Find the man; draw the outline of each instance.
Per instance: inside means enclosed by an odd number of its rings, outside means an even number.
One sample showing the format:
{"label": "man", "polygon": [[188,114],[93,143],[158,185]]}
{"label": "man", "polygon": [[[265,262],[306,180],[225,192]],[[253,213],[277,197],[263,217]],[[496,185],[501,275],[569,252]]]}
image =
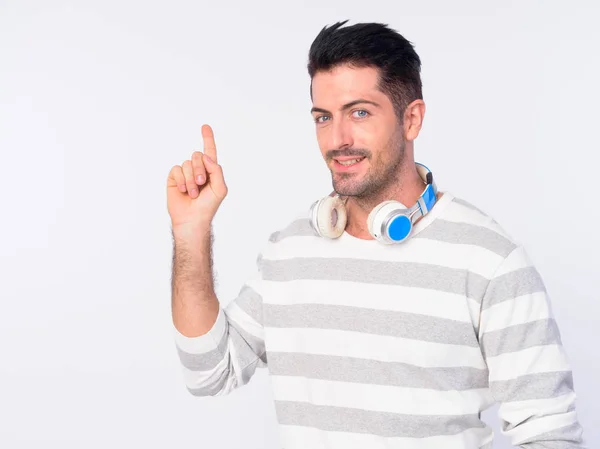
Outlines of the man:
{"label": "man", "polygon": [[308,68],[317,138],[324,159],[331,171],[334,193],[307,209],[307,214],[271,236],[260,256],[256,277],[246,283],[226,309],[221,308],[214,291],[211,263],[211,221],[228,192],[210,126],[202,129],[205,150],[172,169],[168,179],[168,208],[172,221],[174,244],[172,307],[175,338],[188,390],[198,396],[225,394],[249,382],[257,367],[269,367],[283,446],[288,449],[441,448],[445,449],[492,448],[492,431],[480,419],[480,412],[499,401],[503,430],[515,446],[526,448],[581,448],[583,434],[576,415],[572,376],[542,280],[520,244],[513,241],[492,218],[449,192],[438,191],[431,172],[414,160],[414,142],[420,131],[425,112],[420,79],[420,60],[409,41],[385,25],[373,23],[343,27],[344,22],[322,29],[310,48]]}

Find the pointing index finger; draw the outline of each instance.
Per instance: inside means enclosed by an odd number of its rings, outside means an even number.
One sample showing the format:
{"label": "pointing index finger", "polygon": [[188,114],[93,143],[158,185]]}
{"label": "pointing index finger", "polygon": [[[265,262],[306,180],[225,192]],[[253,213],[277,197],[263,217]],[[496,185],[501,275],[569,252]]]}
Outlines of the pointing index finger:
{"label": "pointing index finger", "polygon": [[204,146],[204,153],[216,163],[217,161],[217,155],[216,146],[214,138],[214,134],[212,128],[208,125],[202,125],[202,134]]}

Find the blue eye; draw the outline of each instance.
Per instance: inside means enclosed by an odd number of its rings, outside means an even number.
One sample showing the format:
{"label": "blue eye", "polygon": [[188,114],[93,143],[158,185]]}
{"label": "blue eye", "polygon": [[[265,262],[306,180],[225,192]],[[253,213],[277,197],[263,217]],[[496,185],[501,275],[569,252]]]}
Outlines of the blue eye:
{"label": "blue eye", "polygon": [[358,111],[354,111],[354,113],[363,113],[363,114],[358,116],[358,118],[363,118],[369,115],[368,111],[364,110],[356,110]]}
{"label": "blue eye", "polygon": [[329,117],[325,116],[319,116],[315,118],[315,122],[317,123],[321,123],[323,122],[319,119],[326,119]]}

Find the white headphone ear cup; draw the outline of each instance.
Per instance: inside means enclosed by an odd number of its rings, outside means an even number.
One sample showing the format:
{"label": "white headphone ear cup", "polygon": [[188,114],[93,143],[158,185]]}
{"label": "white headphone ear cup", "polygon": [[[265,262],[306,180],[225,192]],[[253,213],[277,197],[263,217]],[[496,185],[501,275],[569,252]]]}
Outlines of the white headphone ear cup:
{"label": "white headphone ear cup", "polygon": [[316,206],[316,224],[318,231],[322,237],[330,238],[334,239],[340,237],[346,228],[347,215],[344,203],[338,196],[323,198]]}
{"label": "white headphone ear cup", "polygon": [[[382,208],[388,204],[392,203],[396,203],[398,202],[393,200],[389,200],[381,203],[372,209],[368,216],[367,221],[368,230],[372,237],[378,240],[380,239],[380,231],[375,232],[375,225],[379,225],[380,221],[376,219],[378,213]],[[379,221],[379,223],[375,222]]]}

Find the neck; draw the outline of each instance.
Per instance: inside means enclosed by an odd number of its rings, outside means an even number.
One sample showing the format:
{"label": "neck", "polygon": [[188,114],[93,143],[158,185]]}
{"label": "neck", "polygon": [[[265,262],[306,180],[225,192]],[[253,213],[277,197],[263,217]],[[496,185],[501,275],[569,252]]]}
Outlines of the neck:
{"label": "neck", "polygon": [[408,208],[415,204],[426,186],[424,182],[418,173],[413,162],[409,168],[405,166],[400,172],[397,180],[384,188],[365,197],[349,197],[346,204],[348,216],[346,230],[347,232],[355,237],[365,239],[373,239],[368,230],[367,219],[369,214],[374,207],[380,203],[387,200],[395,200],[400,202]]}

